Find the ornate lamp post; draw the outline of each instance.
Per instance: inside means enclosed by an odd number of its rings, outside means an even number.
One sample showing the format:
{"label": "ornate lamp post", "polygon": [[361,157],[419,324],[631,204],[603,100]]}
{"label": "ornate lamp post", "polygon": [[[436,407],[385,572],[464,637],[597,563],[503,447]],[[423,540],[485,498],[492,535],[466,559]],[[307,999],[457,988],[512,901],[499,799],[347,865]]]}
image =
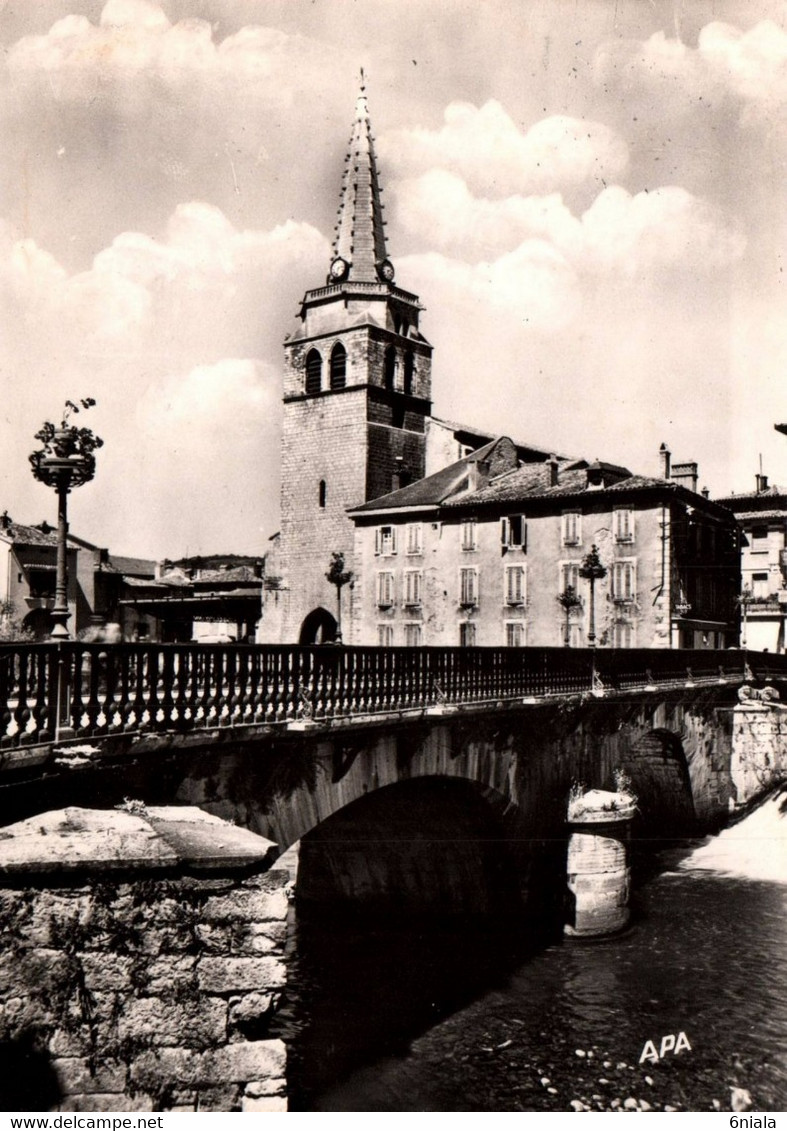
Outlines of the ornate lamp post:
{"label": "ornate lamp post", "polygon": [[[91,480],[95,472],[94,450],[103,445],[103,441],[90,430],[69,425],[69,416],[80,411],[79,406],[67,400],[59,428],[47,421],[34,437],[44,445],[29,456],[34,477],[57,492],[58,500],[57,553],[55,604],[51,613],[53,624],[50,637],[56,640],[68,639],[69,635],[66,623],[69,617],[68,604],[67,547],[67,496],[70,490]],[[80,400],[81,408],[87,410],[95,404],[93,397]]]}
{"label": "ornate lamp post", "polygon": [[344,555],[339,552],[333,552],[329,569],[324,576],[337,589],[337,625],[335,639],[336,644],[342,644],[341,609],[341,591],[344,585],[351,583],[354,576],[353,572],[345,569],[345,562]]}
{"label": "ornate lamp post", "polygon": [[581,565],[578,570],[579,576],[589,581],[590,588],[588,646],[595,647],[595,599],[594,594],[595,582],[606,576],[607,570],[601,561],[597,546],[593,544],[589,553],[584,557]]}
{"label": "ornate lamp post", "polygon": [[572,611],[581,607],[582,601],[573,586],[569,585],[557,596],[557,600],[563,609],[565,614],[564,631],[564,647],[570,647],[571,624]]}
{"label": "ornate lamp post", "polygon": [[753,593],[750,586],[744,586],[740,595],[736,600],[742,612],[742,620],[741,647],[745,650],[747,647],[747,620],[748,608],[754,599]]}

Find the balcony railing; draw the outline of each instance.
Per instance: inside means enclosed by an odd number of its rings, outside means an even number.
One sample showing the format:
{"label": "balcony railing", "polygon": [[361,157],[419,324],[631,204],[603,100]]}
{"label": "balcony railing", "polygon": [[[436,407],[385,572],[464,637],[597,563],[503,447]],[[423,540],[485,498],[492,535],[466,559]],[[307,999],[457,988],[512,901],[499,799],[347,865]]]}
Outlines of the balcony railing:
{"label": "balcony railing", "polygon": [[0,644],[0,748],[117,734],[202,731],[218,728],[338,721],[403,712],[477,705],[515,705],[527,700],[709,684],[753,677],[787,679],[787,656],[743,651],[531,648],[378,648],[179,644],[94,644],[70,642],[59,644]]}

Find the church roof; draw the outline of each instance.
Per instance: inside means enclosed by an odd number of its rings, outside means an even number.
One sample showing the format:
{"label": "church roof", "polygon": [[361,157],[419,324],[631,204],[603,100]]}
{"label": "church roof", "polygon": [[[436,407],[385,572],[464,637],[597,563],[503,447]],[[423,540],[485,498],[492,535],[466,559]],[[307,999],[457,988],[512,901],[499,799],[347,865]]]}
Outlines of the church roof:
{"label": "church roof", "polygon": [[343,258],[350,266],[346,279],[357,282],[379,282],[378,267],[386,258],[386,249],[380,187],[364,82],[363,73],[347,155],[334,243],[334,255]]}
{"label": "church roof", "polygon": [[468,481],[470,465],[487,458],[499,442],[498,438],[450,465],[427,477],[350,510],[351,515],[384,510],[396,510],[411,507],[426,507],[439,505],[455,493]]}

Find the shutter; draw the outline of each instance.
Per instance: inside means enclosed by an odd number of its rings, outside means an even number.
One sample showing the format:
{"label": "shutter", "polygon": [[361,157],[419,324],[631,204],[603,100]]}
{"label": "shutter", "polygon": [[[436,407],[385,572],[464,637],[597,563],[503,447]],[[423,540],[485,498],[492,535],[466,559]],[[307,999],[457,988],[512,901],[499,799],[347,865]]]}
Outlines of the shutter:
{"label": "shutter", "polygon": [[381,552],[381,528],[375,528],[375,555],[379,556]]}
{"label": "shutter", "polygon": [[508,518],[501,518],[501,543],[504,547],[508,547],[510,543],[510,526]]}

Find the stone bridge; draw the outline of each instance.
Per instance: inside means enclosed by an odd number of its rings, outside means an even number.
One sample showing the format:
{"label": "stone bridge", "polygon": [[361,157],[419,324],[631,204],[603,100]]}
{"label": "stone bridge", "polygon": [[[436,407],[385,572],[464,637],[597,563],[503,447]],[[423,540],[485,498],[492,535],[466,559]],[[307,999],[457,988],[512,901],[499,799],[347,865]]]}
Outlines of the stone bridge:
{"label": "stone bridge", "polygon": [[[266,1034],[282,989],[286,908],[280,893],[293,890],[290,875],[269,867],[270,856],[300,846],[295,894],[305,902],[360,905],[376,912],[494,913],[519,907],[534,915],[559,914],[566,901],[566,804],[573,784],[612,791],[623,774],[639,800],[633,835],[649,842],[711,829],[784,777],[786,726],[777,688],[787,676],[785,659],[767,654],[545,650],[225,649],[62,645],[13,650],[5,659],[2,789],[5,816],[35,838],[36,815],[66,806],[66,813],[125,806],[125,816],[195,811],[239,825],[267,841],[257,875],[231,875],[240,858],[213,864],[223,885],[218,903],[198,873],[207,856],[192,837],[180,838],[180,857],[165,867],[167,893],[142,891],[153,910],[137,913],[137,933],[117,955],[111,931],[84,934],[82,976],[106,1027],[115,1016],[107,1105],[140,1094],[150,1110],[195,1106],[268,1110],[283,1101],[271,1095],[266,1076],[282,1072],[282,1051]],[[66,940],[69,909],[88,924],[138,903],[134,872],[108,884],[94,853],[91,865],[72,861],[65,879],[50,862],[34,886],[53,900],[50,921],[33,906],[34,930],[18,928],[24,950],[46,955],[69,953],[71,994],[80,994]],[[97,1028],[81,1017],[82,1043],[62,1036],[63,1018],[40,1021],[31,1005],[25,1024],[5,1026],[14,1041],[30,1030],[57,1061],[65,1060],[66,1102],[86,1110],[102,1092],[91,1073]],[[159,970],[152,983],[140,960],[147,947],[186,986],[181,1026],[158,1021],[168,978]],[[188,907],[188,930],[169,930],[158,914],[168,904]],[[130,1000],[141,1019],[141,1046],[116,1020]],[[19,915],[20,871],[8,866],[5,884]],[[187,1028],[204,1004],[217,1026]],[[110,965],[130,953],[121,975],[107,975],[96,949]],[[5,993],[20,997],[17,962]],[[229,1084],[218,1079],[230,1063],[235,1076]],[[189,1088],[173,1086],[185,1074]]]}

